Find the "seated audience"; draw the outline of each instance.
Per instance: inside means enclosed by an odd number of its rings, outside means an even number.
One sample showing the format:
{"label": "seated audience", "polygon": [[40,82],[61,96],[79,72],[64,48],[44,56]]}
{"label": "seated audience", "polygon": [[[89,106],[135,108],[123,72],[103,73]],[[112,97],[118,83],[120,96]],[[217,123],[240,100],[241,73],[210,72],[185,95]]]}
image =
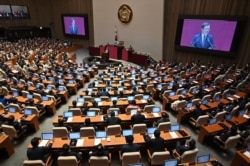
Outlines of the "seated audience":
{"label": "seated audience", "polygon": [[165,151],[164,146],[164,140],[161,136],[160,138],[160,132],[157,128],[154,132],[154,138],[151,138],[147,135],[144,136],[144,138],[151,153],[152,155],[155,152]]}
{"label": "seated audience", "polygon": [[7,121],[4,122],[4,124],[12,126],[15,128],[18,134],[25,134],[27,131],[28,126],[26,124],[22,124],[21,121],[15,120],[15,119],[14,115],[10,115],[7,120]]}
{"label": "seated audience", "polygon": [[39,145],[39,138],[37,137],[33,137],[35,138],[32,138],[31,142],[32,148],[27,149],[27,156],[29,160],[41,160],[45,162],[46,162],[46,161],[50,155],[50,149],[52,145],[53,144],[50,144],[46,147],[41,147],[37,146]]}
{"label": "seated audience", "polygon": [[107,156],[109,159],[109,152],[108,151],[104,149],[103,145],[101,143],[97,145],[96,150],[92,152],[90,150],[90,154],[88,155],[93,156]]}
{"label": "seated audience", "polygon": [[132,124],[136,124],[145,123],[145,118],[146,120],[145,115],[141,114],[141,110],[139,109],[138,109],[136,114],[134,114],[131,118],[131,120]]}
{"label": "seated audience", "polygon": [[177,141],[176,146],[176,151],[177,151],[179,155],[181,155],[186,151],[192,150],[196,148],[196,141],[193,139],[191,139],[191,140],[186,143],[188,144],[181,144],[180,141]]}
{"label": "seated audience", "polygon": [[162,112],[162,117],[153,123],[153,126],[156,127],[160,124],[158,123],[165,122],[170,122],[169,116],[166,112]]}
{"label": "seated audience", "polygon": [[136,144],[133,143],[134,139],[133,135],[128,135],[130,136],[126,136],[126,140],[127,144],[122,146],[121,151],[121,153],[128,152],[132,152],[139,151],[139,146],[140,145]]}
{"label": "seated audience", "polygon": [[196,121],[198,117],[205,114],[205,113],[200,107],[200,103],[198,103],[195,105],[195,109],[193,111],[192,109],[191,116],[191,117],[195,119]]}
{"label": "seated audience", "polygon": [[177,105],[181,102],[183,101],[183,97],[181,96],[179,96],[178,100],[177,100],[172,103],[171,104],[171,109],[176,110],[177,109]]}
{"label": "seated audience", "polygon": [[230,130],[226,132],[219,135],[220,136],[215,136],[214,139],[215,137],[214,142],[218,145],[222,145],[222,143],[226,141],[230,136],[234,136],[238,134],[238,129],[236,125],[232,125],[230,129],[228,129]]}
{"label": "seated audience", "polygon": [[107,126],[110,125],[116,125],[121,123],[121,119],[119,117],[115,117],[115,112],[113,111],[110,112],[110,117],[107,118],[106,123],[107,121]]}
{"label": "seated audience", "polygon": [[70,146],[67,144],[63,144],[62,150],[63,151],[59,153],[58,157],[63,156],[75,156],[78,161],[80,161],[82,157],[81,158],[81,153],[77,153],[73,151],[70,150]]}

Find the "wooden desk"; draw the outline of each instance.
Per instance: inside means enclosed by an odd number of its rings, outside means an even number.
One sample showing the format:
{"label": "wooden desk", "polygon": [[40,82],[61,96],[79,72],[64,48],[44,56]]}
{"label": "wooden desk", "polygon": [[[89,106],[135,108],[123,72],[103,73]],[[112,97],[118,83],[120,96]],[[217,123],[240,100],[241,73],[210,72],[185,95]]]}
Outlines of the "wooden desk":
{"label": "wooden desk", "polygon": [[242,154],[245,152],[243,151],[236,151],[235,155],[232,161],[231,166],[238,166],[236,165],[241,166],[249,166],[250,164],[250,157],[249,159],[246,155]]}
{"label": "wooden desk", "polygon": [[71,89],[72,89],[73,93],[76,94],[77,94],[77,84],[76,83],[70,84],[69,83],[65,86],[67,87]]}
{"label": "wooden desk", "polygon": [[198,136],[198,140],[202,145],[204,142],[205,138],[213,134],[215,134],[220,132],[224,130],[223,126],[222,128],[218,123],[216,124],[204,126],[206,125],[204,125],[200,127],[200,131]]}
{"label": "wooden desk", "polygon": [[9,158],[15,151],[14,148],[9,136],[4,134],[0,133],[0,149],[4,149],[4,151],[6,151]]}

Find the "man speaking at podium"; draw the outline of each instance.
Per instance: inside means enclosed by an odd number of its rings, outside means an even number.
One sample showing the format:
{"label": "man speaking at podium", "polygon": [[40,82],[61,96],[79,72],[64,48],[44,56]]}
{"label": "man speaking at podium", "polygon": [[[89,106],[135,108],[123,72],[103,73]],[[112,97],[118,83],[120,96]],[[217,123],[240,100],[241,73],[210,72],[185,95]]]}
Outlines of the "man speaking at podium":
{"label": "man speaking at podium", "polygon": [[210,28],[210,24],[206,22],[204,22],[201,26],[201,33],[194,35],[194,36],[191,43],[191,47],[207,49],[214,49],[214,42],[213,37],[210,33],[209,35]]}

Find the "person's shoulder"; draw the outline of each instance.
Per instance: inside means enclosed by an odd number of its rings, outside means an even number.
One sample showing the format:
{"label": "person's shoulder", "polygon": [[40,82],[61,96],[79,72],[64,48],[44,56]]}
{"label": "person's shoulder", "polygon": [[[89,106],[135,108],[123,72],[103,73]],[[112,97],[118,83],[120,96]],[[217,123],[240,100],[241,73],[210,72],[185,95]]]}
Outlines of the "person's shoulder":
{"label": "person's shoulder", "polygon": [[200,37],[200,33],[196,34],[195,33],[194,38],[196,38]]}

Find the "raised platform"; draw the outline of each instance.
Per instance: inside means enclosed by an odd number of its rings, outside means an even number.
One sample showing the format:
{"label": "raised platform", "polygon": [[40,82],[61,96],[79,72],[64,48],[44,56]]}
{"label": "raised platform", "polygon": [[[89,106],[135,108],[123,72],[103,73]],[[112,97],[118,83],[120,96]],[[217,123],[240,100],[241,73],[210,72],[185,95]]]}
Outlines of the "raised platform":
{"label": "raised platform", "polygon": [[96,64],[94,65],[98,66],[99,69],[104,69],[108,66],[113,65],[113,66],[117,66],[122,63],[117,61],[112,60],[108,59],[110,60],[103,60],[102,58],[94,56],[95,57],[91,56],[88,56],[90,57],[87,57],[83,59],[83,63],[88,63],[86,64],[91,65]]}

